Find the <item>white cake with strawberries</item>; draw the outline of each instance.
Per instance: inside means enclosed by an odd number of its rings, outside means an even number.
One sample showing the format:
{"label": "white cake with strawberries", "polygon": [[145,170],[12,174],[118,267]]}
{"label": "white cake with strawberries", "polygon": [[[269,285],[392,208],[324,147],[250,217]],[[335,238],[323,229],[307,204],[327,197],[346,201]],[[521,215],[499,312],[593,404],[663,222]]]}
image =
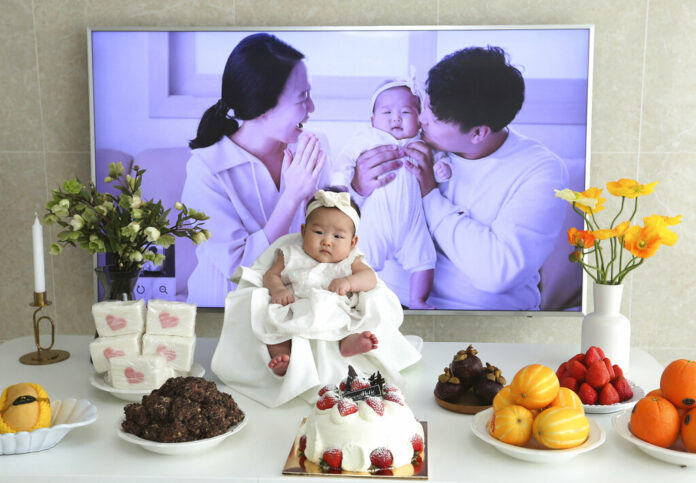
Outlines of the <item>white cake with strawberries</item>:
{"label": "white cake with strawberries", "polygon": [[337,386],[331,385],[322,387],[319,392],[319,399],[308,417],[299,437],[298,450],[310,461],[317,464],[323,471],[338,470],[360,472],[380,473],[412,463],[416,466],[423,463],[421,456],[424,449],[424,434],[423,427],[406,404],[398,387],[386,383],[378,372],[367,378],[358,376],[350,366],[348,377]]}

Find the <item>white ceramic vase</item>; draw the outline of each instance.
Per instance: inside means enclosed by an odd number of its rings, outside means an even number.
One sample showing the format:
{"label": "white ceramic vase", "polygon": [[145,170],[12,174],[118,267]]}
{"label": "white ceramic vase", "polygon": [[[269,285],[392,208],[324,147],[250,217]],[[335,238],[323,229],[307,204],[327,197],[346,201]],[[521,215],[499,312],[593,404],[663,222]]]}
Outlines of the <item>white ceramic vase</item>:
{"label": "white ceramic vase", "polygon": [[631,329],[629,319],[620,313],[623,285],[607,285],[595,283],[593,288],[594,304],[594,311],[584,317],[582,324],[581,351],[586,352],[592,345],[601,348],[606,356],[611,360],[612,364],[618,364],[626,376],[629,372],[630,352],[630,335]]}

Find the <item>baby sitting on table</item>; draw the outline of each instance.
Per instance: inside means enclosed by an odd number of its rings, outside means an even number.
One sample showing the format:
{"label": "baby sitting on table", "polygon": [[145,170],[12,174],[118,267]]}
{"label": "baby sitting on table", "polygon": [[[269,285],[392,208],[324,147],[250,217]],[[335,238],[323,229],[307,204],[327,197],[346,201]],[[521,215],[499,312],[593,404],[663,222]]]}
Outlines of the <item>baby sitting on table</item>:
{"label": "baby sitting on table", "polygon": [[403,321],[403,312],[397,297],[376,276],[357,247],[358,212],[348,193],[319,190],[307,206],[301,233],[282,236],[250,267],[239,267],[232,278],[239,286],[227,295],[223,330],[210,367],[223,382],[267,406],[275,407],[297,396],[313,401],[316,397],[316,387],[334,382],[344,377],[348,363],[365,374],[379,371],[397,384],[403,382],[398,372],[418,361],[421,356],[397,329]]}

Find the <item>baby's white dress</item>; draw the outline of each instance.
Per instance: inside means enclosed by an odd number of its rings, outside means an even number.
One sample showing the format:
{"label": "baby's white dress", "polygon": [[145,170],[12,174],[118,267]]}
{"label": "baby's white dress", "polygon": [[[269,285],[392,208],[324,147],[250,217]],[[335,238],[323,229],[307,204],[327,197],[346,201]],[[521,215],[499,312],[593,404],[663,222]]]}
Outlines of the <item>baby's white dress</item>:
{"label": "baby's white dress", "polygon": [[[219,341],[211,362],[212,371],[227,385],[239,392],[269,407],[276,407],[299,396],[311,403],[316,402],[318,389],[325,384],[335,384],[346,376],[349,363],[358,371],[368,375],[379,370],[387,380],[402,386],[405,382],[399,372],[420,360],[421,355],[398,330],[403,320],[403,312],[397,296],[379,279],[374,289],[347,297],[338,295],[316,287],[314,283],[294,283],[300,291],[308,288],[310,302],[297,308],[300,298],[296,296],[296,302],[285,307],[270,303],[269,291],[263,285],[263,276],[275,260],[278,249],[291,245],[302,251],[302,238],[298,232],[278,238],[250,267],[239,267],[231,278],[238,284],[237,289],[228,293],[225,304],[224,322]],[[342,357],[339,348],[339,340],[352,333],[359,333],[368,329],[379,338],[378,348],[356,356]],[[274,374],[268,366],[270,358],[266,344],[261,338],[273,341],[292,340],[292,345],[289,365],[285,375],[281,377]],[[327,268],[315,261],[310,265],[290,252],[288,265],[292,268],[297,260],[303,268],[292,271],[298,274],[305,269],[314,278],[328,285],[334,275],[324,272]],[[282,326],[285,333],[276,338],[267,329],[275,324]],[[311,308],[321,313],[312,312],[311,316],[303,310]],[[296,320],[292,320],[294,315],[302,315]],[[357,250],[353,258],[362,254]]]}
{"label": "baby's white dress", "polygon": [[267,344],[276,344],[287,340],[295,336],[301,336],[312,339],[340,340],[348,333],[354,333],[375,328],[381,318],[389,317],[379,305],[365,305],[365,298],[358,293],[351,293],[341,296],[327,289],[332,280],[352,275],[351,265],[357,257],[364,261],[364,256],[357,248],[353,248],[346,259],[335,263],[322,263],[315,260],[305,252],[301,244],[292,244],[280,247],[276,252],[282,252],[285,265],[280,278],[289,287],[295,296],[295,302],[284,306],[271,303],[267,289],[260,290],[252,296],[253,317],[251,321],[252,330],[258,339]]}

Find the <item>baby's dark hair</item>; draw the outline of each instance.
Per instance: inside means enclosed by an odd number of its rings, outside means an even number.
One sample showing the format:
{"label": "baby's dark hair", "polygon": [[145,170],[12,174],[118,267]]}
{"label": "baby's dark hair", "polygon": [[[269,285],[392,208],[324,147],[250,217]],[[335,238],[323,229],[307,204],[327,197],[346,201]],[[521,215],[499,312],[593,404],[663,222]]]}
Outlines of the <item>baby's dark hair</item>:
{"label": "baby's dark hair", "polygon": [[[327,192],[340,193],[348,191],[342,187],[338,186],[329,186],[321,188],[321,189]],[[359,218],[361,215],[360,209],[355,202],[351,196],[350,202],[351,206],[355,209]],[[314,196],[313,198],[309,200],[306,207],[308,207],[310,203],[316,200]]]}

